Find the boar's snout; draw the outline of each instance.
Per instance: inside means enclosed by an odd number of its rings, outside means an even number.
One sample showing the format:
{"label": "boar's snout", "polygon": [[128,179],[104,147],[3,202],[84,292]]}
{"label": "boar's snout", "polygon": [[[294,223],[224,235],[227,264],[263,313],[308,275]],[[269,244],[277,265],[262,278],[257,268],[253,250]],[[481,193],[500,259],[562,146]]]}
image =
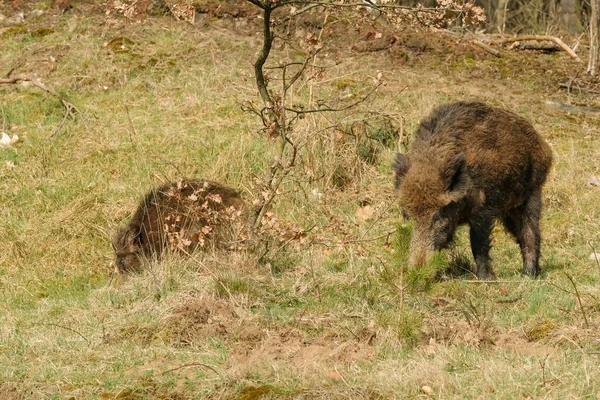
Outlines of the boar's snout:
{"label": "boar's snout", "polygon": [[133,272],[138,271],[141,267],[141,263],[140,256],[135,253],[129,253],[125,254],[116,254],[115,265],[119,272],[125,273],[128,272]]}
{"label": "boar's snout", "polygon": [[431,221],[417,223],[416,227],[413,233],[411,244],[411,254],[410,259],[411,265],[418,267],[423,266],[430,261],[434,253],[447,247],[453,241],[456,228],[455,218],[443,215],[439,212],[435,212]]}
{"label": "boar's snout", "polygon": [[451,210],[446,210],[448,215],[443,216],[440,212],[436,212],[433,219],[430,230],[432,235],[433,249],[436,251],[443,249],[449,245],[453,241],[454,233],[456,229],[456,215],[452,215],[457,211]]}
{"label": "boar's snout", "polygon": [[433,241],[431,236],[430,231],[417,228],[413,232],[410,250],[410,264],[415,267],[422,267],[431,259],[435,250]]}
{"label": "boar's snout", "polygon": [[120,272],[132,272],[138,270],[141,266],[140,256],[143,254],[143,250],[141,246],[141,239],[140,228],[134,225],[130,225],[117,231],[111,240],[111,244],[115,253],[114,267]]}

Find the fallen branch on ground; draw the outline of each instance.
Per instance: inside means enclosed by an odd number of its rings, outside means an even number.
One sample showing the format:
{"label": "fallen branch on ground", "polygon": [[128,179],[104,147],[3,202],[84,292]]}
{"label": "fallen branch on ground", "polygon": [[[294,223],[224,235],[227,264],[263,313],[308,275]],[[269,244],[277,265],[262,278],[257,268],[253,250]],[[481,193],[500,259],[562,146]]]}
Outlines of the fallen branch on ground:
{"label": "fallen branch on ground", "polygon": [[551,106],[567,112],[574,112],[593,113],[600,112],[600,109],[588,107],[578,106],[566,104],[561,102],[557,102],[549,100],[548,99],[545,103]]}
{"label": "fallen branch on ground", "polygon": [[588,93],[600,94],[600,90],[591,89],[578,86],[579,85],[574,85],[570,83],[559,83],[558,87],[567,89],[570,93],[572,91],[576,91]]}
{"label": "fallen branch on ground", "polygon": [[569,56],[579,62],[581,61],[578,55],[558,37],[542,35],[524,35],[522,36],[513,37],[511,38],[501,39],[499,43],[510,43],[520,41],[534,40],[535,41],[551,41],[555,43],[565,51],[569,54]]}
{"label": "fallen branch on ground", "polygon": [[500,51],[478,40],[474,40],[476,41],[471,42],[475,45],[483,49],[497,57],[500,57]]}
{"label": "fallen branch on ground", "polygon": [[184,364],[180,366],[169,369],[158,374],[158,376],[164,375],[168,373],[176,371],[181,369],[186,368],[197,366],[206,368],[213,371],[214,372],[219,375],[222,376],[222,374],[213,367],[205,363],[193,362],[194,363],[190,363]]}
{"label": "fallen branch on ground", "polygon": [[37,79],[32,78],[25,76],[20,75],[10,78],[0,78],[0,84],[15,84],[21,82],[31,82],[35,86],[39,88],[49,94],[59,99],[61,103],[62,103],[66,110],[64,117],[57,129],[50,135],[50,138],[54,137],[63,127],[65,122],[69,115],[74,119],[75,117],[73,110],[77,112],[81,116],[85,126],[87,130],[88,128],[87,123],[83,117],[83,113],[73,104],[65,99],[59,94],[55,91],[45,85]]}
{"label": "fallen branch on ground", "polygon": [[505,284],[509,283],[514,284],[519,284],[535,282],[544,282],[545,280],[521,280],[483,280],[478,279],[474,280],[464,280],[460,282],[479,284]]}

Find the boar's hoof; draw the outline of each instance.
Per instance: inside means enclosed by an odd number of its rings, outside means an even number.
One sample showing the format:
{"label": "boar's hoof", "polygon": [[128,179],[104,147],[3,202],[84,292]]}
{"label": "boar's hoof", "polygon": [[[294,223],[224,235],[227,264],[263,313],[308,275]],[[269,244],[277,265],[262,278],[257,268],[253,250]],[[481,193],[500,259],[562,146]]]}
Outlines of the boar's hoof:
{"label": "boar's hoof", "polygon": [[494,272],[490,270],[485,270],[487,271],[477,271],[477,273],[476,275],[478,279],[483,280],[496,280],[496,276]]}
{"label": "boar's hoof", "polygon": [[527,266],[524,266],[523,270],[523,274],[533,278],[539,277],[541,273],[541,269],[538,267],[531,268],[527,268]]}

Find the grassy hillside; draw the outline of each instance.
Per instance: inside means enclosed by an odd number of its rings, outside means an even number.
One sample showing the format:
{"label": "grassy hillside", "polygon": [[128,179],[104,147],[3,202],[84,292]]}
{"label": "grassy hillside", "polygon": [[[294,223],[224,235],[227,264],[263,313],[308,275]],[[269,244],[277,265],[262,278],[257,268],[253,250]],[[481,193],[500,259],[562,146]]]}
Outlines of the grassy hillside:
{"label": "grassy hillside", "polygon": [[[0,28],[0,75],[34,77],[75,106],[70,115],[59,99],[27,81],[0,85],[0,129],[19,141],[0,150],[0,398],[7,399],[218,399],[301,398],[339,399],[420,398],[598,398],[600,387],[600,264],[590,257],[593,247],[600,253],[600,189],[588,181],[600,175],[600,119],[596,113],[560,109],[547,103],[599,106],[591,94],[563,91],[557,85],[585,68],[562,53],[547,54],[505,49],[501,59],[452,36],[385,29],[378,26],[315,14],[290,28],[295,41],[276,47],[269,65],[304,59],[307,40],[318,36],[325,47],[314,64],[330,66],[297,84],[290,102],[299,105],[352,103],[369,91],[379,72],[385,85],[360,105],[345,112],[310,114],[296,124],[294,135],[299,151],[297,164],[285,181],[272,210],[279,225],[308,231],[307,236],[261,258],[252,252],[196,253],[194,259],[170,255],[141,274],[109,280],[113,255],[109,236],[128,219],[140,199],[152,186],[185,176],[214,179],[238,188],[250,203],[274,156],[274,143],[263,133],[260,118],[241,109],[244,103],[260,104],[253,76],[253,61],[261,44],[258,20],[202,17],[193,25],[158,16],[136,23],[83,6],[61,15],[52,10],[21,25]],[[400,133],[407,144],[417,122],[437,103],[465,99],[483,100],[526,116],[553,147],[555,162],[544,192],[542,278],[534,280],[520,276],[521,259],[518,247],[501,229],[496,229],[492,254],[498,283],[478,283],[471,274],[429,274],[405,270],[402,260],[402,235],[389,233],[403,221],[392,190],[391,164]],[[460,230],[455,253],[469,258],[467,230]],[[270,70],[272,87],[277,87],[278,71]]]}

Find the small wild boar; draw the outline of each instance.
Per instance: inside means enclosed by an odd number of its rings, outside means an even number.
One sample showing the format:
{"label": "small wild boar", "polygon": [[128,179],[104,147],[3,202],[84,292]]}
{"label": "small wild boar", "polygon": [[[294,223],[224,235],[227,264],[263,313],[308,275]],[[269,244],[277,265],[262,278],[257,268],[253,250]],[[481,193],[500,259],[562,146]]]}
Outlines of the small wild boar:
{"label": "small wild boar", "polygon": [[399,190],[400,204],[415,226],[411,243],[411,265],[420,266],[427,262],[434,252],[444,248],[451,243],[457,226],[463,224],[469,224],[471,249],[476,262],[478,279],[495,278],[489,255],[492,227],[499,219],[520,245],[523,261],[523,273],[532,276],[539,274],[540,236],[539,222],[542,205],[541,191],[552,163],[552,150],[527,120],[513,113],[478,102],[457,102],[436,107],[418,126],[411,150],[406,154],[397,153],[393,167],[395,171],[395,188]]}
{"label": "small wild boar", "polygon": [[116,254],[115,267],[119,272],[129,272],[139,270],[143,259],[153,257],[158,258],[166,250],[190,253],[198,246],[205,247],[209,245],[226,246],[226,241],[231,239],[242,228],[242,216],[245,212],[245,204],[236,190],[216,182],[193,179],[185,179],[151,190],[146,196],[137,209],[128,225],[117,232],[112,239],[112,245]]}

